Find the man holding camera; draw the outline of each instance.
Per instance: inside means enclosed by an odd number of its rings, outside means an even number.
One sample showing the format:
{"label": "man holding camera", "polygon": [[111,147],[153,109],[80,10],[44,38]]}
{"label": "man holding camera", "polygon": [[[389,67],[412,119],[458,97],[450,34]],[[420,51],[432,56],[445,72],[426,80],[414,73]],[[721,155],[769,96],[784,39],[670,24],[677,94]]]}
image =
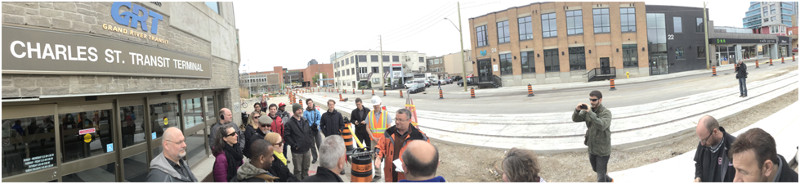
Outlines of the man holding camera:
{"label": "man holding camera", "polygon": [[581,122],[585,121],[587,128],[584,144],[588,146],[589,157],[592,168],[597,174],[597,178],[598,182],[613,182],[613,179],[607,175],[607,166],[610,156],[611,149],[610,138],[610,126],[612,117],[612,113],[601,104],[602,100],[602,95],[600,91],[595,90],[589,93],[591,104],[591,109],[586,103],[579,103],[576,107],[571,119],[575,122]]}

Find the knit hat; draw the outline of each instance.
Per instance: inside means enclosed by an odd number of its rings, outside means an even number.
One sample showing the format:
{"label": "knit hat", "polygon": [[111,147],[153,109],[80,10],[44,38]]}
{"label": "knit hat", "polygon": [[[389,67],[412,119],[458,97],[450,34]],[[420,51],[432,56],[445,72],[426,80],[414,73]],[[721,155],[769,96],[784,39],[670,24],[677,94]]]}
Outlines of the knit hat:
{"label": "knit hat", "polygon": [[274,132],[270,132],[265,135],[264,139],[271,144],[277,144],[280,138],[281,138],[280,134]]}
{"label": "knit hat", "polygon": [[292,109],[293,111],[291,112],[296,112],[298,110],[302,109],[302,106],[301,105],[297,103],[293,103],[292,105]]}

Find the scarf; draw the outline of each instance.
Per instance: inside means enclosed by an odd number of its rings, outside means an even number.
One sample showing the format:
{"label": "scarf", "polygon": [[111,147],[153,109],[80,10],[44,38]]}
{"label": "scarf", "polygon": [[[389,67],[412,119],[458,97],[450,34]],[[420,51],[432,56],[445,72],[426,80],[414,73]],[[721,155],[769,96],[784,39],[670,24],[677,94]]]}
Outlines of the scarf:
{"label": "scarf", "polygon": [[273,152],[274,156],[275,156],[285,165],[287,165],[287,161],[286,158],[283,153],[280,153],[276,151]]}
{"label": "scarf", "polygon": [[243,154],[241,150],[236,148],[238,144],[238,143],[233,146],[226,144],[223,148],[227,161],[227,173],[226,177],[230,182],[236,175],[238,167],[242,165],[243,159]]}

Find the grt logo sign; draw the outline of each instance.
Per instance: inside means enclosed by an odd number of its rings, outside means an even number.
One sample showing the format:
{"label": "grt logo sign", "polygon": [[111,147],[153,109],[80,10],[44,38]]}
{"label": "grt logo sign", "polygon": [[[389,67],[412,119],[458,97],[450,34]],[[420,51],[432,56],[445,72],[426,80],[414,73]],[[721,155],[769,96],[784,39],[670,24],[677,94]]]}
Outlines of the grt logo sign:
{"label": "grt logo sign", "polygon": [[[148,31],[147,20],[151,17],[153,18],[150,27],[150,32],[153,34],[157,34],[158,27],[158,23],[163,20],[163,16],[154,11],[151,11],[142,6],[134,4],[130,2],[114,2],[111,7],[111,18],[119,24],[129,26],[133,28],[140,28],[140,24],[143,31]],[[122,8],[123,12],[119,12]]]}

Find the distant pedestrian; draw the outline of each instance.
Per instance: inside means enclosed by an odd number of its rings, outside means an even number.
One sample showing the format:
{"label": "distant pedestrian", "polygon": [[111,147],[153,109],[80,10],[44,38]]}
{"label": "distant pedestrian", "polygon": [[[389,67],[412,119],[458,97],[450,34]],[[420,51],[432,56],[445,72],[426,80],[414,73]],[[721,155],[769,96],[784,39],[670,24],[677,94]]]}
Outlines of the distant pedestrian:
{"label": "distant pedestrian", "polygon": [[747,70],[747,66],[745,65],[743,61],[740,61],[735,69],[736,69],[736,78],[738,79],[739,83],[740,97],[747,97],[747,93],[746,80],[748,74]]}
{"label": "distant pedestrian", "polygon": [[584,103],[578,104],[572,116],[572,120],[575,122],[586,122],[587,130],[585,136],[584,144],[588,146],[589,157],[592,168],[597,174],[597,182],[613,182],[613,179],[607,175],[607,167],[611,151],[610,128],[612,117],[612,112],[602,105],[602,92],[595,90],[589,93],[591,103],[591,107]]}
{"label": "distant pedestrian", "polygon": [[740,135],[737,140],[732,143],[729,157],[733,158],[733,166],[737,171],[733,182],[798,182],[798,174],[789,165],[784,157],[776,153],[776,142],[770,134],[759,128],[753,128]]}
{"label": "distant pedestrian", "polygon": [[737,138],[727,133],[723,127],[722,128],[714,117],[706,115],[700,118],[696,128],[696,134],[700,141],[699,141],[694,159],[695,163],[695,182],[729,182],[733,181],[736,171],[731,163],[731,159],[728,154],[731,145]]}
{"label": "distant pedestrian", "polygon": [[513,148],[507,152],[501,164],[502,168],[503,174],[502,178],[504,182],[546,182],[539,174],[540,170],[540,164],[533,151],[520,149],[516,148]]}

